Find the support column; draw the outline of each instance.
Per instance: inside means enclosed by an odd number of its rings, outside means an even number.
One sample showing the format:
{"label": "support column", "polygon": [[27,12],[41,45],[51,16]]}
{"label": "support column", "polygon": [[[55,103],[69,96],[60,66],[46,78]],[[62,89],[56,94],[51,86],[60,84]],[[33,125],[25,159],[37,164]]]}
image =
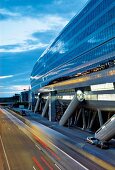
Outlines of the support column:
{"label": "support column", "polygon": [[98,111],[98,115],[99,119],[100,127],[103,125],[103,121],[102,114],[99,108]]}
{"label": "support column", "polygon": [[49,97],[49,121],[55,121],[56,115],[56,92],[50,92]]}
{"label": "support column", "polygon": [[67,108],[59,122],[60,125],[62,126],[67,122],[68,118],[72,115],[79,103],[78,99],[77,98],[76,94],[75,94],[72,100]]}
{"label": "support column", "polygon": [[31,104],[29,102],[28,110],[30,110]]}
{"label": "support column", "polygon": [[32,104],[31,105],[30,110],[33,111]]}
{"label": "support column", "polygon": [[108,115],[108,119],[106,120],[109,120],[111,116],[111,113],[109,111]]}
{"label": "support column", "polygon": [[89,129],[91,129],[96,116],[97,112],[94,112],[90,123]]}
{"label": "support column", "polygon": [[87,129],[89,129],[91,118],[91,109],[88,114],[88,118]]}
{"label": "support column", "polygon": [[82,112],[82,109],[80,109],[77,116],[75,125],[77,125],[79,119]]}
{"label": "support column", "polygon": [[44,117],[47,111],[49,104],[49,96],[48,99],[47,99],[42,113],[42,117]]}
{"label": "support column", "polygon": [[83,129],[86,129],[86,121],[85,116],[85,112],[84,108],[82,108],[82,112],[83,124]]}
{"label": "support column", "polygon": [[35,114],[37,110],[40,103],[40,98],[39,95],[35,106],[34,112]]}
{"label": "support column", "polygon": [[70,126],[70,119],[69,118],[67,123],[68,125],[68,129]]}

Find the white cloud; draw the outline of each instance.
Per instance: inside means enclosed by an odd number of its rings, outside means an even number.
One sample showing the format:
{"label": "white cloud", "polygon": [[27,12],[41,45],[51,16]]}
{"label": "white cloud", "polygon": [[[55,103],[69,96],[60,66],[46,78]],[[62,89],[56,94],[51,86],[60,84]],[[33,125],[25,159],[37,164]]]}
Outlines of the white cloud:
{"label": "white cloud", "polygon": [[[2,91],[0,91],[0,94],[12,94],[19,93],[25,90],[29,90],[30,86],[28,85],[14,85],[10,86],[5,86],[7,87],[4,86],[0,86]],[[2,88],[3,87],[3,90]]]}
{"label": "white cloud", "polygon": [[26,42],[26,43],[19,44],[21,45],[19,46],[8,49],[2,48],[1,47],[0,52],[22,52],[32,50],[38,49],[41,48],[39,49],[44,48],[48,46],[48,44],[43,43],[45,44],[41,43],[35,44],[30,45],[30,44]]}
{"label": "white cloud", "polygon": [[0,10],[0,14],[5,15],[11,16],[12,17],[16,17],[21,15],[18,13],[12,12],[4,8],[1,8]]}
{"label": "white cloud", "polygon": [[25,88],[27,90],[31,87],[29,85],[25,85],[19,84],[21,85],[17,85],[7,86],[1,86],[0,85],[1,89],[9,91],[13,90],[14,91],[23,91]]}
{"label": "white cloud", "polygon": [[[0,94],[12,94],[19,93],[19,91],[11,91],[5,92],[1,91]],[[20,92],[21,92],[21,91],[20,90]],[[7,97],[8,97],[8,96],[7,95]]]}
{"label": "white cloud", "polygon": [[27,85],[12,85],[14,86],[10,86],[9,89],[19,91],[23,91],[24,89],[29,90],[29,87],[31,86]]}
{"label": "white cloud", "polygon": [[13,77],[15,75],[9,75],[5,76],[0,76],[0,79],[4,79]]}
{"label": "white cloud", "polygon": [[[0,42],[0,46],[11,45],[15,45],[19,44],[19,47],[12,48],[8,49],[2,48],[0,51],[1,52],[18,52],[30,50],[40,48],[46,47],[48,45],[43,43],[42,44],[42,40],[39,40],[33,37],[32,36],[33,33],[38,32],[44,32],[51,31],[51,30],[57,33],[58,32],[66,25],[68,21],[65,19],[59,16],[54,16],[49,15],[45,16],[36,18],[26,17],[19,17],[21,18],[2,20],[0,23],[0,29],[1,35]],[[36,41],[36,43],[32,45],[31,45],[26,41],[31,40],[34,42]]]}

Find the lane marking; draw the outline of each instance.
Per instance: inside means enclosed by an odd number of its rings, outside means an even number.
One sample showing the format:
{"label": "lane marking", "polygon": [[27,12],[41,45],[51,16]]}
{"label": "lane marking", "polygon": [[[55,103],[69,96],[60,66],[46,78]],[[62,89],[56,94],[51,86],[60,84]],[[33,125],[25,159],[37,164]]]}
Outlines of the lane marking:
{"label": "lane marking", "polygon": [[43,168],[36,158],[37,157],[32,157],[32,159],[35,163],[39,169],[39,170],[43,170]]}
{"label": "lane marking", "polygon": [[82,167],[86,170],[90,170],[84,166],[79,162],[77,161],[65,152],[52,143],[49,141],[48,140],[49,143],[53,145],[53,146],[59,150],[71,159]]}
{"label": "lane marking", "polygon": [[41,149],[36,143],[35,145],[40,151]]}
{"label": "lane marking", "polygon": [[47,162],[45,158],[44,159],[42,155],[41,158],[41,160],[45,163],[50,170],[54,170],[53,169],[49,163]]}
{"label": "lane marking", "polygon": [[1,135],[0,134],[1,145],[2,143],[3,150],[5,157],[8,167],[9,170],[11,170],[8,159],[6,153],[4,145],[2,139]]}
{"label": "lane marking", "polygon": [[36,170],[36,169],[33,165],[33,169]]}
{"label": "lane marking", "polygon": [[45,147],[43,148],[46,148],[52,155],[56,157],[56,159],[61,160],[61,158],[53,151],[51,151],[53,150],[48,147],[50,146],[48,146],[40,139],[36,136],[34,134],[34,138],[43,146]]}
{"label": "lane marking", "polygon": [[56,163],[55,166],[60,170],[61,170],[61,169]]}

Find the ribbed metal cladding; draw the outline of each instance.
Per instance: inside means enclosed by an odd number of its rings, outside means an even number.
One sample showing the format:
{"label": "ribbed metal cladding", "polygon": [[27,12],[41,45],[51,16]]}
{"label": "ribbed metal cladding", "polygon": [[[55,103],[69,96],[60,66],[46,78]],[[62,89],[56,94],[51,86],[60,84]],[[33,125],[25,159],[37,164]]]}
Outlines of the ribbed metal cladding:
{"label": "ribbed metal cladding", "polygon": [[71,116],[77,107],[79,103],[78,99],[77,98],[76,93],[73,98],[65,112],[61,119],[60,118],[59,125],[64,126],[62,125],[66,125],[65,124],[70,116]]}

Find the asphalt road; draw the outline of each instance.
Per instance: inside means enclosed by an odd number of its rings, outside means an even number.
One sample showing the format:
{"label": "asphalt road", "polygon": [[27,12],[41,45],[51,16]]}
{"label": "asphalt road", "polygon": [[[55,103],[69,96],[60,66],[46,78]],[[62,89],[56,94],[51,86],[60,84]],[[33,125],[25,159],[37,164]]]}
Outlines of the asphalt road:
{"label": "asphalt road", "polygon": [[7,170],[7,169],[10,170],[39,170],[37,169],[44,170],[42,169],[47,170],[59,169],[49,157],[41,150],[39,150],[39,146],[33,141],[21,130],[10,120],[7,116],[0,112],[0,153],[1,153],[0,169]]}
{"label": "asphalt road", "polygon": [[[74,159],[61,149],[59,149],[55,144],[57,143],[53,142],[53,143],[48,140],[48,136],[43,133],[43,131],[39,131],[37,128],[37,132],[33,126],[30,129],[30,127],[26,125],[14,116],[9,113],[8,111],[4,110],[5,115],[1,114],[4,118],[4,120],[2,120],[2,130],[1,130],[3,135],[1,135],[3,143],[4,143],[6,155],[7,155],[9,164],[11,168],[11,170],[16,168],[12,168],[12,162],[14,163],[15,167],[19,168],[19,170],[24,170],[27,168],[28,170],[34,166],[34,168],[32,169],[39,167],[37,168],[41,170],[44,169],[44,170],[51,169],[49,170],[57,169],[68,170],[72,170],[73,168],[83,170],[88,170],[88,168],[87,168],[80,163]],[[13,145],[9,152],[9,145]],[[66,147],[66,151],[67,149],[69,147]],[[41,165],[42,165],[42,167],[38,166]],[[72,152],[71,150],[68,152]],[[32,143],[33,147],[31,145]],[[39,164],[38,164],[38,160],[39,162]],[[31,138],[32,140],[29,139]],[[13,155],[15,156],[10,156]]]}
{"label": "asphalt road", "polygon": [[[9,166],[11,170],[23,170],[36,169],[45,170],[49,169],[51,170],[55,169],[70,170],[101,170],[105,169],[112,170],[112,166],[108,167],[105,165],[107,164],[102,161],[98,164],[99,159],[95,159],[93,156],[93,161],[87,157],[90,155],[84,155],[79,153],[79,151],[75,145],[76,150],[70,146],[71,144],[67,137],[39,123],[31,122],[30,126],[25,124],[10,113],[8,111],[4,110],[4,115],[2,112],[0,115],[0,119],[1,119],[0,123],[1,141],[4,145],[5,151],[7,156],[6,161],[7,166]],[[103,168],[102,163],[107,168]]]}

